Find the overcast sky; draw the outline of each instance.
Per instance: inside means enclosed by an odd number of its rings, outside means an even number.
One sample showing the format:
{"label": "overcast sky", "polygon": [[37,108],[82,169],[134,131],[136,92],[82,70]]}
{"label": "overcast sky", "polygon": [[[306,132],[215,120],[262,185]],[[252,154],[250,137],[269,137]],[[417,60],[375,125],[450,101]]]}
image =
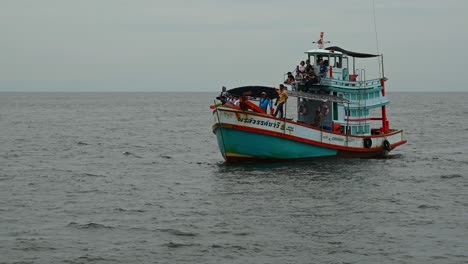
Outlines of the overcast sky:
{"label": "overcast sky", "polygon": [[375,0],[375,12],[379,46],[377,51],[372,0],[297,0],[293,1],[263,0],[197,0],[191,1],[173,0],[169,1],[153,0],[0,0],[0,91],[219,91],[222,84],[230,88],[243,85],[278,85],[283,79],[283,74],[295,67],[301,59],[305,59],[304,51],[317,47],[311,42],[317,40],[321,31],[332,44],[353,51],[384,54],[385,73],[389,80],[387,86],[389,91],[468,91],[465,83],[468,57],[465,49],[468,44],[468,0]]}

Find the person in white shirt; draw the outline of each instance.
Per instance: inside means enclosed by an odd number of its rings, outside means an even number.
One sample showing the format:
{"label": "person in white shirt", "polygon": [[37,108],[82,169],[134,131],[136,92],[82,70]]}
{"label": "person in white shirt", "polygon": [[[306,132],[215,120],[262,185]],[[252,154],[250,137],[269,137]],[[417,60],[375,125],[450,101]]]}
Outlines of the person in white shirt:
{"label": "person in white shirt", "polygon": [[306,68],[305,63],[304,61],[301,61],[299,66],[297,68],[300,73],[304,73],[306,72]]}
{"label": "person in white shirt", "polygon": [[238,106],[240,104],[240,100],[238,96],[233,96],[231,104],[232,103],[234,105]]}

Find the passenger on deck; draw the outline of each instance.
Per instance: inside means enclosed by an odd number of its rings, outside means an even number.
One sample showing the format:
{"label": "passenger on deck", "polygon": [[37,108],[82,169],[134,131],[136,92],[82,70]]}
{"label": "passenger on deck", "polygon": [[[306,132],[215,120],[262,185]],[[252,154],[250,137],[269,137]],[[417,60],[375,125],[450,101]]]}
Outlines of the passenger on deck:
{"label": "passenger on deck", "polygon": [[227,93],[226,88],[224,85],[222,88],[222,91],[219,96],[218,96],[215,98],[219,100],[223,103],[221,104],[225,104],[228,100],[228,99],[230,96],[228,92]]}
{"label": "passenger on deck", "polygon": [[269,107],[271,111],[273,104],[272,106],[272,101],[267,96],[266,92],[262,92],[261,95],[261,97],[259,103],[259,107],[263,109],[266,112],[264,113],[268,113],[268,107]]}
{"label": "passenger on deck", "polygon": [[301,103],[298,108],[298,118],[297,122],[300,123],[306,123],[307,115],[307,109],[305,104],[303,103]]}
{"label": "passenger on deck", "polygon": [[320,127],[322,122],[323,117],[327,115],[329,111],[329,109],[327,105],[323,102],[319,106],[316,111],[316,115],[314,119],[314,125]]}
{"label": "passenger on deck", "polygon": [[231,104],[232,103],[234,105],[238,106],[240,102],[239,96],[234,95],[232,98]]}
{"label": "passenger on deck", "polygon": [[286,84],[292,84],[295,80],[295,79],[291,72],[288,72],[287,75],[287,79],[283,82]]}
{"label": "passenger on deck", "polygon": [[328,71],[328,60],[323,61],[320,65],[320,71],[319,75],[321,78],[325,77],[325,76]]}
{"label": "passenger on deck", "polygon": [[305,73],[306,71],[305,62],[303,61],[301,61],[297,68],[300,73]]}
{"label": "passenger on deck", "polygon": [[295,81],[302,81],[304,76],[299,70],[299,65],[296,69],[296,76],[294,77],[295,79]]}
{"label": "passenger on deck", "polygon": [[280,118],[283,118],[283,114],[284,112],[283,108],[284,104],[288,98],[288,95],[283,84],[279,84],[279,89],[277,89],[278,94],[280,95],[275,104],[277,107],[273,115],[274,116],[276,117],[279,111],[280,113]]}
{"label": "passenger on deck", "polygon": [[307,73],[305,80],[305,85],[307,89],[312,87],[315,84],[319,83],[319,78],[315,73],[313,70],[311,72]]}
{"label": "passenger on deck", "polygon": [[226,98],[226,104],[232,104],[233,98],[234,97],[230,96]]}
{"label": "passenger on deck", "polygon": [[310,60],[308,60],[310,59],[306,60],[306,64],[305,69],[306,73],[310,72],[311,69],[313,69],[313,66],[310,64]]}
{"label": "passenger on deck", "polygon": [[318,127],[322,126],[321,125],[321,123],[322,117],[319,109],[317,109],[314,120],[314,125]]}
{"label": "passenger on deck", "polygon": [[227,98],[228,96],[229,98],[229,93],[227,91],[225,86],[222,87],[222,91],[220,95],[221,96],[223,96]]}
{"label": "passenger on deck", "polygon": [[248,101],[248,97],[246,92],[245,91],[239,100],[239,104],[238,104],[241,110],[244,111],[248,111],[249,107],[247,103],[246,102]]}
{"label": "passenger on deck", "polygon": [[316,64],[318,65],[322,65],[323,61],[323,60],[322,56],[318,56],[317,59]]}
{"label": "passenger on deck", "polygon": [[221,101],[222,105],[226,104],[227,100],[228,99],[224,96],[222,95],[218,98],[221,98],[219,100]]}

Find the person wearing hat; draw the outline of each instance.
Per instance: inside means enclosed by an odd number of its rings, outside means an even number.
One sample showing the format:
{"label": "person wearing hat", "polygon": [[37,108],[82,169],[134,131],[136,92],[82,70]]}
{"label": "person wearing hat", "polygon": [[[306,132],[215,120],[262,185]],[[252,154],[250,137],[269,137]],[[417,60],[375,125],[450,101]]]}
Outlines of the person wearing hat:
{"label": "person wearing hat", "polygon": [[277,104],[277,107],[273,115],[274,116],[276,117],[278,113],[279,111],[280,113],[280,118],[284,118],[283,117],[284,112],[283,107],[285,103],[288,98],[288,94],[287,93],[284,85],[282,84],[280,84],[278,89],[277,90],[279,97],[276,102],[275,105],[276,106]]}
{"label": "person wearing hat", "polygon": [[268,113],[268,105],[270,108],[270,112],[272,109],[272,101],[268,97],[266,92],[261,92],[261,97],[259,103],[259,107],[265,111],[265,113]]}

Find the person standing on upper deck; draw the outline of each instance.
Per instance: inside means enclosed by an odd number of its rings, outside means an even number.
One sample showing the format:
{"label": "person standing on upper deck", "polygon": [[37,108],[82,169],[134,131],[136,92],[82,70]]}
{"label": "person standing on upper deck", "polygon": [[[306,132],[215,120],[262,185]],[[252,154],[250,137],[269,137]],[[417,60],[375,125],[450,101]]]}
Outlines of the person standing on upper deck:
{"label": "person standing on upper deck", "polygon": [[306,60],[305,72],[307,73],[311,71],[312,68],[313,70],[313,66],[311,64],[309,59]]}
{"label": "person standing on upper deck", "polygon": [[279,111],[280,113],[280,118],[284,118],[283,117],[284,110],[283,107],[285,103],[288,98],[288,94],[287,93],[284,85],[280,83],[279,88],[280,89],[277,89],[278,94],[280,95],[275,104],[277,107],[273,115],[274,116],[276,117]]}
{"label": "person standing on upper deck", "polygon": [[326,60],[320,63],[320,70],[319,74],[320,78],[324,78],[325,77],[327,72],[328,72],[328,60]]}

